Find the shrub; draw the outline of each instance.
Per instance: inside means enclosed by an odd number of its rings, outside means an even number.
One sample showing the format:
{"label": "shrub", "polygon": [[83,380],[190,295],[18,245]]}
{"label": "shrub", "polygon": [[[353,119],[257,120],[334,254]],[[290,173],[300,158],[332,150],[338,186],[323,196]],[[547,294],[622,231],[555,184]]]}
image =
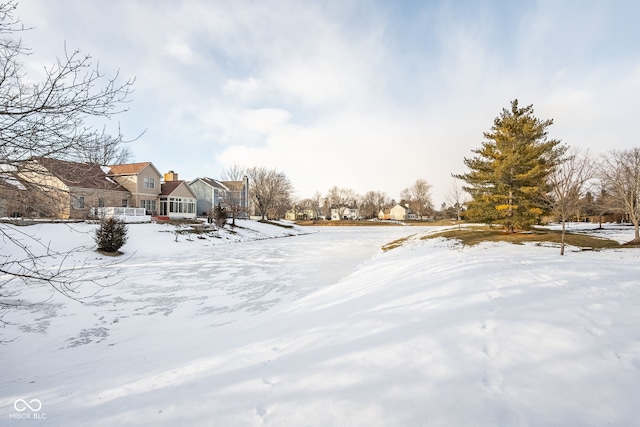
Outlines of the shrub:
{"label": "shrub", "polygon": [[228,216],[227,210],[222,206],[219,204],[218,206],[214,208],[213,213],[213,219],[215,223],[218,228],[223,228],[226,223]]}
{"label": "shrub", "polygon": [[99,228],[96,231],[94,238],[99,250],[107,252],[116,252],[127,242],[127,226],[121,221],[116,218],[107,218],[101,221]]}

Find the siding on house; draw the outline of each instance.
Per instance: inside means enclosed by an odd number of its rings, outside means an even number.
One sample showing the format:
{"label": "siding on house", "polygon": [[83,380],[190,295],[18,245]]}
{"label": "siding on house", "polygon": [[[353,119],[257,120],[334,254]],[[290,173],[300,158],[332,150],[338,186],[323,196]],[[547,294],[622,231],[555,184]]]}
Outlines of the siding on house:
{"label": "siding on house", "polygon": [[189,187],[197,198],[197,211],[198,215],[206,216],[213,208],[219,205],[225,206],[227,197],[230,192],[233,192],[241,210],[238,217],[243,217],[248,216],[249,208],[249,184],[247,176],[241,181],[220,181],[206,177],[201,177],[193,180],[189,183]]}
{"label": "siding on house", "polygon": [[161,185],[162,175],[151,162],[143,162],[139,163],[125,164],[109,166],[109,170],[108,175],[130,192],[132,196],[130,206],[144,208],[151,214],[156,214],[159,207],[159,197],[161,190]]}

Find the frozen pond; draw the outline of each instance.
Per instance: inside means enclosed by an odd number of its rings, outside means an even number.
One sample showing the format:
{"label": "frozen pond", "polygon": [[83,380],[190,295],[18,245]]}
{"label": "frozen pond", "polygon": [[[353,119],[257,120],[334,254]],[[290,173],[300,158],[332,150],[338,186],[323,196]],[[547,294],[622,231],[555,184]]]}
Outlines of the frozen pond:
{"label": "frozen pond", "polygon": [[[126,325],[136,316],[150,317],[145,327],[152,327],[179,313],[181,318],[206,316],[212,326],[222,325],[263,312],[278,304],[302,297],[318,289],[333,285],[357,269],[359,265],[381,251],[381,246],[398,238],[423,231],[426,227],[309,227],[306,235],[200,247],[194,250],[193,243],[183,239],[176,243],[171,235],[162,232],[149,236],[148,226],[130,227],[131,241],[138,243],[148,241],[156,247],[152,251],[138,250],[127,260],[117,266],[123,279],[121,283],[104,289],[84,300],[82,305],[51,292],[45,284],[22,296],[37,304],[10,315],[24,333],[44,333],[54,340],[56,335],[68,345],[75,346],[108,340],[111,327]],[[83,292],[91,294],[95,289],[84,285]]]}

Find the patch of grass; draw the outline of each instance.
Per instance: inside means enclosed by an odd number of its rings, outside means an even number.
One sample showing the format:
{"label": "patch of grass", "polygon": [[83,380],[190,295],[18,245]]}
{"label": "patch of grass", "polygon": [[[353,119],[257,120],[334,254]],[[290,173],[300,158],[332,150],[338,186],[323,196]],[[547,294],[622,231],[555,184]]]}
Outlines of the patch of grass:
{"label": "patch of grass", "polygon": [[294,227],[291,225],[274,222],[267,220],[258,220],[258,222],[271,225],[278,226],[284,228],[291,229]]}
{"label": "patch of grass", "polygon": [[386,252],[387,251],[394,249],[401,246],[410,239],[415,236],[415,235],[416,234],[397,239],[382,246],[382,250]]}
{"label": "patch of grass", "polygon": [[[553,230],[533,230],[525,232],[513,233],[508,233],[500,229],[492,228],[485,226],[474,226],[457,229],[451,229],[423,236],[421,240],[441,237],[459,240],[463,245],[472,246],[484,242],[506,242],[514,244],[522,244],[526,242],[549,243],[561,244],[561,232]],[[565,244],[582,248],[596,249],[615,248],[623,247],[617,241],[578,233],[565,233]]]}

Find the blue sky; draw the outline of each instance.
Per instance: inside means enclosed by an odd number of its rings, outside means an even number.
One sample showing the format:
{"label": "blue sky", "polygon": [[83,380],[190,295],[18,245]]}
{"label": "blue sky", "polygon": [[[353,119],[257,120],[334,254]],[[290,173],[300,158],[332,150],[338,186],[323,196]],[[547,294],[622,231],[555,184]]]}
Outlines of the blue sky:
{"label": "blue sky", "polygon": [[465,172],[463,158],[479,147],[494,118],[516,97],[522,105],[533,104],[537,117],[555,119],[548,136],[597,153],[639,146],[638,122],[640,83],[640,1],[287,1],[69,0],[21,0],[17,11],[24,24],[35,28],[23,35],[24,42],[34,50],[26,65],[32,76],[63,53],[64,46],[93,55],[103,71],[137,79],[129,111],[118,118],[121,128],[131,137],[146,129],[146,133],[130,146],[136,161],[152,161],[160,171],[175,170],[183,180],[204,176],[216,177],[231,165],[272,167],[284,172],[292,181],[300,198],[327,191],[333,185],[353,189],[362,194],[370,190],[384,191],[393,198],[420,178],[431,182],[435,205],[440,206],[451,186],[451,173]]}

